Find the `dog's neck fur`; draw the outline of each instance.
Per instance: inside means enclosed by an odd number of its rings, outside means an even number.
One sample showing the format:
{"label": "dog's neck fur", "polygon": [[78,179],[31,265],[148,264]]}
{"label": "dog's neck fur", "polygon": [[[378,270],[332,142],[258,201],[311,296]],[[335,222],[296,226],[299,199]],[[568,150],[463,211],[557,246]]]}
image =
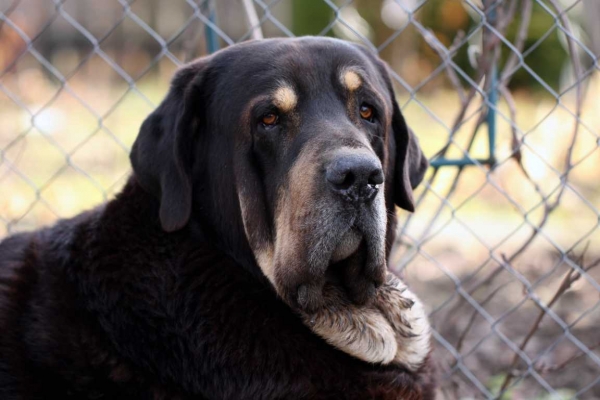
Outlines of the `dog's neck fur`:
{"label": "dog's neck fur", "polygon": [[247,241],[239,237],[231,238],[231,234],[238,237],[243,230],[240,223],[240,227],[236,226],[238,220],[230,215],[226,216],[231,220],[228,241],[222,240],[223,232],[216,232],[219,227],[211,218],[216,215],[217,211],[209,209],[201,201],[198,207],[194,209],[192,217],[186,226],[175,232],[167,233],[162,230],[158,217],[160,205],[158,199],[141,187],[134,176],[132,176],[114,201],[107,205],[115,211],[125,215],[147,231],[155,234],[164,239],[165,243],[173,243],[177,247],[191,247],[199,249],[211,250],[217,255],[230,257],[240,266],[257,278],[258,281],[268,283],[254,259]]}

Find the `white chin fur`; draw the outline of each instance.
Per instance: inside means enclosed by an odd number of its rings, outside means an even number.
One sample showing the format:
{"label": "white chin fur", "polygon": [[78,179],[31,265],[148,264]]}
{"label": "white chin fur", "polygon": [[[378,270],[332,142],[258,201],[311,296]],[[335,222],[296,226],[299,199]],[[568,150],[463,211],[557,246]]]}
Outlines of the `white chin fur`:
{"label": "white chin fur", "polygon": [[402,281],[389,272],[386,283],[379,288],[375,299],[372,304],[360,307],[349,302],[339,288],[329,284],[323,289],[327,305],[313,314],[303,314],[304,323],[329,343],[342,351],[366,362],[384,364],[395,363],[402,364],[411,371],[415,371],[422,365],[430,351],[430,327],[426,313],[419,299],[405,287]]}

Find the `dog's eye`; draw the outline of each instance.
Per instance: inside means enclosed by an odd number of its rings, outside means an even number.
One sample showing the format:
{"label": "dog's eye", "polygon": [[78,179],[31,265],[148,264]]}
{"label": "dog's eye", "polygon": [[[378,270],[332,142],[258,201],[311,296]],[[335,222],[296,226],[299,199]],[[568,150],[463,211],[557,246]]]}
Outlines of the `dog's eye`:
{"label": "dog's eye", "polygon": [[360,107],[359,111],[362,118],[370,122],[373,122],[374,118],[374,112],[373,107],[370,106],[364,103],[360,105]]}
{"label": "dog's eye", "polygon": [[274,113],[268,113],[262,116],[261,122],[267,127],[273,126],[277,124],[279,119],[278,115]]}

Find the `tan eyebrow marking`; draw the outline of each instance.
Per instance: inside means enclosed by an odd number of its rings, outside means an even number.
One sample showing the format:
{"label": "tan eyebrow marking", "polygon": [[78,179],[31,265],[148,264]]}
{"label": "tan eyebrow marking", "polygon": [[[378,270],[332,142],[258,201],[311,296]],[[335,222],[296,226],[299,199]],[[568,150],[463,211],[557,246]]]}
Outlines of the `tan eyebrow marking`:
{"label": "tan eyebrow marking", "polygon": [[351,91],[354,91],[359,88],[362,84],[362,80],[358,73],[353,70],[349,69],[345,69],[342,74],[341,79],[342,77],[342,82],[347,89]]}
{"label": "tan eyebrow marking", "polygon": [[277,89],[274,94],[274,103],[280,110],[284,112],[288,112],[292,110],[296,106],[297,102],[297,96],[294,90],[288,85],[284,84]]}

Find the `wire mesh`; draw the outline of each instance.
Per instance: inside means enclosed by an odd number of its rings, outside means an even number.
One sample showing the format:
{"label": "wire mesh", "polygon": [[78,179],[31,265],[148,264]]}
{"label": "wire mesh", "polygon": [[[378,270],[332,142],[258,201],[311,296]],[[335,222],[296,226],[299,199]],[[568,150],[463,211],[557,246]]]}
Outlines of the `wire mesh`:
{"label": "wire mesh", "polygon": [[[130,172],[127,155],[141,121],[161,101],[173,71],[185,62],[222,47],[253,38],[304,34],[329,35],[359,42],[374,49],[390,64],[403,111],[433,164],[417,196],[417,213],[400,216],[403,222],[390,267],[399,271],[430,308],[440,377],[440,398],[600,398],[599,279],[600,163],[599,108],[594,99],[600,92],[598,69],[600,4],[593,0],[405,0],[289,1],[118,0],[113,2],[20,0],[0,2],[0,237],[67,217],[113,196]],[[558,49],[564,53],[559,79],[552,83],[544,74],[545,65],[535,62]],[[313,20],[308,32],[297,20]],[[528,84],[514,84],[520,78]]]}

